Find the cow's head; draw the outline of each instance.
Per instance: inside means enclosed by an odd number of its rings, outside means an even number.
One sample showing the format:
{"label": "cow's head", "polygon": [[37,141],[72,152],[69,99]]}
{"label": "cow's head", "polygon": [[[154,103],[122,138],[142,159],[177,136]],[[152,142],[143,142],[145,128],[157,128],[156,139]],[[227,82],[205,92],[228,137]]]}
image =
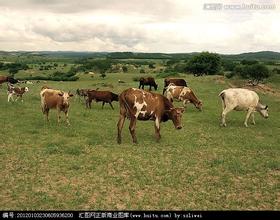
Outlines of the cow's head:
{"label": "cow's head", "polygon": [[24,87],[24,91],[27,92],[29,91],[29,88],[28,87]]}
{"label": "cow's head", "polygon": [[267,105],[265,106],[259,103],[258,104],[256,109],[264,118],[268,118],[268,106]]}
{"label": "cow's head", "polygon": [[196,104],[195,102],[195,107],[201,111],[202,111],[202,102],[199,100]]}
{"label": "cow's head", "polygon": [[170,110],[166,110],[165,114],[166,113],[167,114],[169,119],[171,119],[176,129],[181,129],[182,127],[181,123],[182,115],[183,111],[184,113],[184,108],[171,108]]}
{"label": "cow's head", "polygon": [[71,96],[72,98],[73,94],[69,92],[62,92],[62,91],[59,93],[57,94],[63,98],[63,105],[69,105],[69,100]]}

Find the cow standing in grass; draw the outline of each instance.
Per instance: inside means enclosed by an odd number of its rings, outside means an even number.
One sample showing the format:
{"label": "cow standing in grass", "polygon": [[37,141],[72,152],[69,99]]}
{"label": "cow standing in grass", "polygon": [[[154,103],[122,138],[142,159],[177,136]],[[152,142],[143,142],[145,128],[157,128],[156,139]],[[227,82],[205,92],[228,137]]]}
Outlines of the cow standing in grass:
{"label": "cow standing in grass", "polygon": [[140,88],[144,89],[144,86],[147,85],[149,86],[149,91],[151,91],[151,89],[153,86],[155,90],[157,90],[158,86],[156,83],[154,78],[152,77],[146,77],[148,78],[141,77],[139,80],[139,90]]}
{"label": "cow standing in grass", "polygon": [[14,87],[13,85],[9,84],[8,85],[8,92],[7,90],[8,98],[8,102],[9,102],[11,98],[13,102],[14,101],[13,96],[17,96],[16,100],[15,100],[16,102],[18,98],[21,98],[22,103],[23,101],[23,94],[29,91],[28,87]]}
{"label": "cow standing in grass", "polygon": [[41,101],[41,105],[43,114],[47,115],[46,116],[47,121],[49,121],[49,110],[52,109],[57,109],[57,119],[59,124],[61,118],[60,113],[62,110],[65,114],[65,116],[67,124],[70,125],[68,117],[69,107],[70,106],[69,99],[74,95],[69,92],[64,92],[60,90],[49,89],[47,88],[43,88],[40,93]]}
{"label": "cow standing in grass", "polygon": [[226,114],[233,110],[240,111],[247,111],[247,114],[244,123],[244,124],[247,128],[248,126],[247,122],[250,117],[252,118],[252,123],[255,124],[254,116],[254,112],[256,111],[260,113],[264,118],[268,118],[268,106],[264,105],[259,102],[259,97],[257,93],[253,91],[247,89],[239,88],[232,88],[224,90],[218,95],[221,97],[222,101],[222,105],[223,109],[222,114],[222,121],[221,125],[226,127],[226,120],[225,122]]}
{"label": "cow standing in grass", "polygon": [[202,103],[196,96],[192,90],[188,87],[180,86],[176,86],[172,83],[168,85],[168,86],[165,93],[166,96],[169,101],[173,102],[174,99],[181,101],[183,101],[183,106],[186,107],[186,103],[190,102],[191,103],[198,109],[201,111],[202,109]]}
{"label": "cow standing in grass", "polygon": [[118,143],[121,144],[121,134],[125,119],[126,118],[130,119],[129,129],[134,143],[137,143],[136,135],[135,131],[136,125],[136,120],[144,120],[142,121],[150,120],[154,120],[155,133],[156,139],[159,140],[161,136],[160,135],[160,123],[171,119],[176,129],[182,129],[181,121],[182,113],[184,112],[184,108],[174,108],[173,104],[165,97],[161,95],[141,90],[139,89],[131,88],[122,92],[119,97],[120,107],[120,114],[118,124]]}
{"label": "cow standing in grass", "polygon": [[109,103],[112,109],[114,109],[112,103],[114,101],[118,101],[118,95],[109,91],[102,91],[92,90],[88,90],[87,92],[86,107],[91,108],[91,104],[94,99],[97,102],[102,102],[102,110],[103,108],[105,103]]}

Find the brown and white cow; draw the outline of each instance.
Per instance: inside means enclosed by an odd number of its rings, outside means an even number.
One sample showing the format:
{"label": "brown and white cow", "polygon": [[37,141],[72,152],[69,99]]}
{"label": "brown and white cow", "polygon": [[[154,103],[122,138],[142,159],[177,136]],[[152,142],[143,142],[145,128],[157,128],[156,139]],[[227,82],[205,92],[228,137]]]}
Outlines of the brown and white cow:
{"label": "brown and white cow", "polygon": [[62,110],[65,114],[65,116],[67,124],[70,125],[68,117],[69,107],[70,106],[69,99],[74,95],[69,92],[64,92],[60,90],[49,89],[47,88],[43,88],[40,93],[41,101],[41,105],[43,114],[47,115],[46,116],[47,121],[49,121],[49,110],[52,109],[57,109],[57,111],[58,123],[59,123],[61,118],[60,113]]}
{"label": "brown and white cow", "polygon": [[187,83],[184,79],[172,78],[166,78],[164,81],[163,96],[169,84],[173,83],[174,85],[179,86],[183,86],[187,87]]}
{"label": "brown and white cow", "polygon": [[156,91],[158,87],[158,85],[156,83],[154,78],[152,77],[146,77],[148,78],[141,77],[139,80],[139,90],[140,88],[144,89],[144,86],[147,85],[149,86],[149,91],[151,91],[151,87],[153,86]]}
{"label": "brown and white cow", "polygon": [[118,95],[109,91],[99,91],[95,90],[91,89],[93,90],[88,90],[87,92],[86,107],[91,108],[92,99],[93,100],[97,101],[95,102],[101,102],[102,100],[102,110],[103,108],[105,103],[109,103],[112,109],[114,109],[112,105],[113,100],[114,101],[118,101]]}
{"label": "brown and white cow", "polygon": [[135,130],[137,120],[141,120],[145,121],[148,120],[152,120],[156,123],[154,124],[155,130],[155,134],[157,141],[160,139],[160,123],[167,121],[171,119],[176,129],[181,129],[182,127],[181,123],[182,113],[184,112],[184,108],[174,108],[173,104],[165,97],[159,94],[154,93],[145,91],[139,89],[131,88],[122,92],[119,97],[120,107],[120,114],[118,124],[118,143],[121,144],[121,134],[125,119],[126,118],[130,119],[129,129],[134,143],[137,143],[136,135]]}
{"label": "brown and white cow", "polygon": [[172,82],[167,88],[165,94],[168,100],[172,102],[173,102],[174,99],[179,101],[183,101],[183,106],[186,107],[186,103],[190,102],[191,103],[198,109],[201,111],[202,109],[202,103],[196,96],[192,90],[188,87],[180,86],[175,86]]}
{"label": "brown and white cow", "polygon": [[22,103],[23,101],[23,94],[29,91],[28,87],[14,87],[13,85],[9,84],[8,85],[8,92],[7,90],[8,98],[8,102],[9,102],[11,98],[13,102],[14,101],[13,96],[17,96],[16,100],[15,100],[16,102],[18,98],[21,98]]}

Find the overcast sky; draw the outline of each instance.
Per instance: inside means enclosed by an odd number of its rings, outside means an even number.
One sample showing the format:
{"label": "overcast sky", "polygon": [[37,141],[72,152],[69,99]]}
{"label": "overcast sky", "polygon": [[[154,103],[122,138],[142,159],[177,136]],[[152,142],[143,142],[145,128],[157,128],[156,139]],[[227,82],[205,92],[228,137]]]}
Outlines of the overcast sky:
{"label": "overcast sky", "polygon": [[[181,52],[208,51],[220,53],[237,53],[253,51],[270,50],[280,52],[280,0],[196,0],[192,1],[188,0],[0,0],[0,50],[12,51],[16,50],[35,51],[45,50],[76,51],[123,51],[146,52]],[[264,10],[256,9],[226,9],[224,5],[235,4],[241,4],[273,5],[277,8]],[[219,10],[204,10],[204,3],[223,3],[223,8]]]}

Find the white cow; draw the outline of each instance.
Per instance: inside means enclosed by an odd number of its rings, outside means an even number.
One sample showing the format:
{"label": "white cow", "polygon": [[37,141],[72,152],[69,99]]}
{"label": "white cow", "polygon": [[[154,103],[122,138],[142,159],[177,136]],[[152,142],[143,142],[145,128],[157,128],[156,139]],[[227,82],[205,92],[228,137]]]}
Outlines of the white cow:
{"label": "white cow", "polygon": [[256,111],[260,113],[264,118],[268,118],[268,106],[262,105],[259,101],[259,97],[257,93],[253,91],[247,89],[239,88],[232,88],[224,90],[218,95],[221,97],[223,106],[222,117],[222,122],[221,126],[226,126],[225,118],[227,113],[228,113],[233,110],[240,111],[247,111],[247,113],[244,124],[247,128],[248,126],[247,122],[251,115],[252,121],[252,123],[255,124],[254,116],[254,112]]}

